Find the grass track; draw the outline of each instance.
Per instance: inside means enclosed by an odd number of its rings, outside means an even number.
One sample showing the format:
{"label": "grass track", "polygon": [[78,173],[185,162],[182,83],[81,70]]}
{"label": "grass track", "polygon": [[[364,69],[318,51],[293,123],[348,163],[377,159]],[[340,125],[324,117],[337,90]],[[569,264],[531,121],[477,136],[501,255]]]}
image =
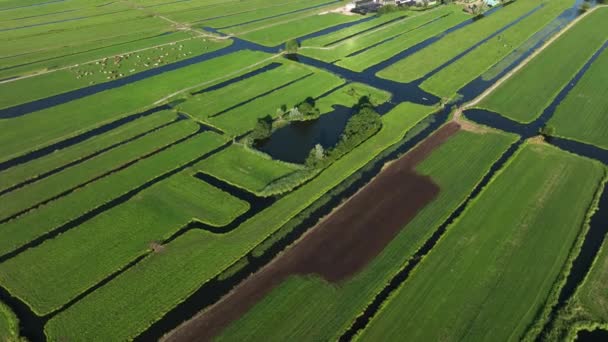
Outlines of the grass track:
{"label": "grass track", "polygon": [[437,340],[448,336],[455,339],[478,340],[486,339],[507,340],[518,340],[533,322],[558,278],[576,240],[582,229],[595,194],[605,175],[605,168],[602,164],[567,153],[547,145],[527,143],[517,154],[515,158],[492,180],[490,184],[453,225],[407,280],[392,296],[359,337],[364,341],[399,337],[415,340]]}
{"label": "grass track", "polygon": [[527,123],[535,120],[553,100],[568,81],[569,82],[606,40],[606,36],[602,27],[608,19],[608,8],[599,8],[579,22],[543,51],[481,102],[478,107],[490,110],[517,121]]}
{"label": "grass track", "polygon": [[[102,288],[51,320],[44,331],[50,339],[67,338],[87,339],[100,336],[104,339],[117,340],[128,339],[138,334],[202,285],[229,267],[302,210],[389,146],[398,142],[409,129],[432,112],[433,108],[405,103],[382,118],[386,123],[380,132],[340,159],[314,179],[299,189],[283,197],[273,205],[252,218],[232,232],[219,236],[202,231],[190,231],[166,246],[164,253],[152,255]],[[125,319],[115,320],[110,317],[120,312]],[[79,330],[79,326],[90,327],[85,331]],[[154,302],[140,299],[154,297]],[[124,306],[131,308],[128,312],[123,311]],[[186,266],[189,272],[181,272]]]}

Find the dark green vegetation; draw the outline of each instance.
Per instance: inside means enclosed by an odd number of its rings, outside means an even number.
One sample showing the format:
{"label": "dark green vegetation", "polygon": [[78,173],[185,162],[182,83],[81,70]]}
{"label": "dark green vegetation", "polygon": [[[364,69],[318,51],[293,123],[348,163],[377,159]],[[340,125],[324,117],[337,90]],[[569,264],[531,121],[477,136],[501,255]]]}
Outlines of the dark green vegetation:
{"label": "dark green vegetation", "polygon": [[6,342],[16,342],[21,340],[19,336],[19,323],[17,318],[11,310],[4,304],[0,301],[0,340]]}
{"label": "dark green vegetation", "polygon": [[[0,6],[0,146],[0,341],[36,340],[45,334],[48,341],[88,341],[157,340],[202,309],[222,308],[220,298],[238,292],[250,273],[262,274],[269,262],[278,262],[337,220],[333,233],[303,265],[318,259],[331,266],[326,273],[314,269],[284,274],[254,302],[245,297],[240,313],[211,335],[222,340],[335,340],[351,334],[372,340],[534,339],[545,324],[582,243],[605,176],[606,166],[548,145],[557,136],[594,145],[597,156],[608,148],[606,119],[607,52],[603,52],[557,109],[551,121],[503,131],[469,122],[456,110],[478,95],[464,87],[476,78],[492,79],[538,42],[537,32],[554,33],[574,16],[560,16],[575,0],[518,0],[475,18],[456,3],[425,8],[384,8],[382,15],[345,15],[345,1],[315,0],[121,0],[2,0]],[[588,17],[575,24],[479,104],[519,121],[532,121],[606,41],[606,8],[588,10]],[[606,326],[605,245],[588,277],[556,321],[550,336],[565,336],[582,327]],[[342,222],[342,212],[367,193],[372,199]],[[539,131],[548,141],[513,145]],[[193,326],[187,324],[166,338],[171,340]],[[284,158],[284,150],[302,158]],[[352,326],[361,317],[370,324]],[[355,259],[356,267],[342,267]],[[398,277],[411,267],[405,280]]]}
{"label": "dark green vegetation", "polygon": [[451,338],[473,340],[494,339],[501,340],[520,339],[534,322],[563,270],[566,261],[579,234],[585,231],[587,213],[595,207],[593,197],[606,175],[605,165],[576,156],[542,144],[528,143],[520,150],[512,161],[489,185],[425,258],[414,273],[394,294],[360,337],[364,341],[399,337],[415,340],[437,340],[446,335]]}

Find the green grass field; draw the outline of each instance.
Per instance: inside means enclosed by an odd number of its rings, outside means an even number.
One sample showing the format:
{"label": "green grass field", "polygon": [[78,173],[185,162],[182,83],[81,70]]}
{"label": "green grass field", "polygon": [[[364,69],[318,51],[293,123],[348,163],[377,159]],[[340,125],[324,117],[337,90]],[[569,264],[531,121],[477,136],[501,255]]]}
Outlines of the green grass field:
{"label": "green grass field", "polygon": [[599,8],[574,26],[548,47],[480,103],[478,107],[490,110],[517,121],[527,123],[536,119],[558,94],[561,89],[566,85],[602,45],[606,40],[606,36],[600,28],[608,19],[608,8]]}
{"label": "green grass field", "polygon": [[166,173],[192,161],[222,145],[228,143],[227,139],[214,133],[207,132],[172,147],[151,157],[144,159],[125,169],[103,178],[89,185],[23,215],[0,226],[0,254],[8,253],[30,241],[67,223],[140,186]]}
{"label": "green grass field", "polygon": [[[331,45],[325,46],[328,40],[332,41],[342,38],[341,31],[352,32],[352,27],[329,34],[327,38],[323,36],[302,42],[304,46],[300,51],[303,55],[329,62],[339,60],[338,65],[359,71],[385,60],[415,44],[425,39],[433,36],[456,24],[470,18],[455,7],[448,6],[422,13],[405,12],[409,15],[400,20],[385,25],[367,32],[359,34]],[[390,38],[394,38],[353,57],[348,56]],[[391,19],[395,19],[395,14],[390,14],[386,16]]]}
{"label": "green grass field", "polygon": [[0,84],[0,90],[4,95],[0,100],[0,108],[9,107],[96,84],[103,83],[133,75],[137,73],[214,51],[230,45],[230,40],[217,41],[206,39],[189,39],[175,44],[158,47],[135,53],[125,54],[118,58],[105,58],[100,61],[79,65],[68,69],[60,70],[7,83]]}
{"label": "green grass field", "polygon": [[246,339],[260,339],[279,340],[288,336],[295,340],[337,340],[357,316],[373,298],[407,262],[419,247],[468,195],[494,162],[514,141],[515,137],[502,133],[477,134],[461,130],[436,150],[416,168],[419,173],[430,176],[441,189],[437,198],[418,213],[414,220],[407,224],[383,251],[363,270],[354,277],[343,282],[338,286],[330,284],[315,276],[293,276],[273,291],[240,320],[232,324],[217,340],[224,341],[232,341]]}
{"label": "green grass field", "polygon": [[199,130],[199,125],[190,120],[184,120],[162,128],[143,137],[118,147],[106,153],[97,156],[75,166],[54,174],[39,181],[22,187],[0,197],[4,204],[0,210],[0,218],[4,219],[44,201],[59,195],[65,191],[108,173],[126,164],[137,160],[144,156],[154,152],[177,141],[195,133]]}
{"label": "green grass field", "polygon": [[378,64],[411,47],[428,39],[438,35],[447,30],[471,18],[461,11],[450,11],[447,16],[442,17],[436,21],[420,26],[413,30],[399,36],[394,39],[381,44],[352,56],[348,56],[340,60],[336,64],[355,71],[362,71],[374,65]]}
{"label": "green grass field", "polygon": [[19,334],[19,323],[17,318],[11,310],[4,304],[0,301],[0,340],[4,342],[15,342],[20,341]]}
{"label": "green grass field", "polygon": [[223,180],[229,183],[254,193],[258,193],[274,180],[281,178],[302,168],[297,166],[273,160],[268,156],[246,147],[239,145],[233,145],[225,150],[210,157],[197,165],[201,171]]}
{"label": "green grass field", "polygon": [[565,309],[560,312],[551,332],[547,337],[554,339],[573,339],[576,335],[577,330],[583,330],[608,329],[608,240],[604,240],[601,248],[590,270],[585,279],[576,291],[574,295],[569,301]]}
{"label": "green grass field", "polygon": [[[232,232],[220,236],[201,231],[190,231],[166,246],[163,254],[152,254],[140,263],[69,309],[59,314],[46,325],[45,332],[50,339],[73,338],[86,339],[100,336],[104,339],[116,340],[127,339],[139,333],[205,283],[228,268],[302,210],[364,165],[376,155],[397,142],[418,122],[433,112],[433,108],[405,103],[382,118],[385,124],[380,132],[337,161],[318,176],[297,190],[284,196],[271,206],[249,220]],[[123,315],[121,320],[110,319],[119,312]],[[150,295],[158,299],[154,301],[142,301]],[[90,328],[85,331],[75,328],[84,325]],[[130,309],[126,314],[123,309],[126,304]],[[180,272],[186,266],[190,272]]]}
{"label": "green grass field", "polygon": [[312,69],[293,63],[284,63],[283,65],[275,69],[267,71],[257,75],[219,89],[203,93],[189,98],[178,106],[179,110],[189,114],[199,119],[204,120],[234,106],[263,94],[284,86],[314,72]]}
{"label": "green grass field", "polygon": [[[0,282],[15,295],[27,302],[37,313],[45,314],[57,309],[79,294],[105,278],[139,256],[150,252],[152,244],[163,241],[192,220],[200,221],[215,226],[226,225],[248,209],[249,205],[195,178],[187,173],[181,173],[148,189],[126,203],[106,212],[63,234],[59,238],[50,240],[0,265]],[[96,267],[87,267],[87,261],[94,257]],[[23,265],[29,265],[30,272],[22,272]],[[40,289],[53,289],[53,291],[40,291]]]}
{"label": "green grass field", "polygon": [[548,124],[556,128],[555,135],[584,142],[598,146],[604,149],[608,149],[608,122],[605,115],[608,111],[608,99],[606,95],[608,92],[608,50],[604,50],[576,86],[568,95],[564,101],[559,105],[553,117]]}
{"label": "green grass field", "polygon": [[529,1],[517,1],[478,21],[449,34],[415,54],[408,57],[394,64],[376,74],[381,77],[399,82],[410,82],[421,78],[482,40],[491,34],[533,10],[543,2],[542,0],[533,0]]}
{"label": "green grass field", "polygon": [[295,39],[320,30],[330,27],[360,19],[356,16],[350,16],[334,13],[317,14],[303,18],[299,20],[286,22],[252,31],[239,35],[241,38],[267,46],[277,46],[291,39]]}
{"label": "green grass field", "polygon": [[453,225],[410,276],[390,298],[359,337],[362,341],[401,338],[416,340],[439,340],[443,338],[475,340],[489,339],[502,340],[518,340],[534,321],[561,274],[572,247],[586,223],[587,214],[593,205],[594,196],[605,176],[606,170],[602,164],[567,153],[543,144],[527,143]]}
{"label": "green grass field", "polygon": [[134,121],[119,127],[103,135],[96,136],[77,145],[65,148],[48,155],[3,171],[0,178],[0,189],[4,190],[12,186],[37,177],[55,169],[62,167],[76,161],[84,159],[111,147],[116,144],[124,142],[168,124],[177,119],[176,115],[168,111],[161,111]]}
{"label": "green grass field", "polygon": [[[137,82],[46,109],[8,120],[0,120],[0,130],[6,133],[0,135],[0,144],[4,147],[0,153],[0,162],[32,150],[84,132],[100,125],[132,113],[163,99],[167,95],[189,87],[208,86],[249,71],[253,63],[264,61],[271,56],[263,53],[248,51],[242,51],[236,53],[156,76],[141,82]],[[54,117],[51,124],[43,118]],[[25,135],[29,139],[22,139]],[[108,104],[103,106],[99,104]]]}
{"label": "green grass field", "polygon": [[330,113],[335,105],[341,105],[347,107],[354,107],[362,97],[367,97],[374,106],[378,106],[390,100],[392,95],[389,93],[361,83],[347,83],[342,87],[321,98],[316,101],[316,106],[320,109],[321,113]]}
{"label": "green grass field", "polygon": [[421,87],[425,90],[441,97],[448,98],[454,97],[458,90],[481,75],[524,43],[536,33],[542,29],[561,14],[565,10],[572,7],[573,0],[545,1],[545,6],[521,21],[521,22],[486,42],[455,62],[446,67],[422,83]]}

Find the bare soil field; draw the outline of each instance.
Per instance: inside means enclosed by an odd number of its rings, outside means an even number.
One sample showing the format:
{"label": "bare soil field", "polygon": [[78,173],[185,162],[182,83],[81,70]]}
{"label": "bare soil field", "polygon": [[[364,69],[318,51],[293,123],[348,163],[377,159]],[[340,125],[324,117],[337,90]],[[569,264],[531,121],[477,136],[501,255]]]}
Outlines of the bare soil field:
{"label": "bare soil field", "polygon": [[238,319],[288,277],[294,275],[317,275],[337,285],[351,277],[361,270],[380,253],[409,221],[439,194],[440,188],[428,177],[416,173],[415,167],[461,128],[459,124],[453,122],[444,126],[406,155],[386,167],[379,175],[346,202],[318,224],[272,262],[244,281],[220,301],[181,326],[165,337],[165,341],[209,341],[232,322]]}

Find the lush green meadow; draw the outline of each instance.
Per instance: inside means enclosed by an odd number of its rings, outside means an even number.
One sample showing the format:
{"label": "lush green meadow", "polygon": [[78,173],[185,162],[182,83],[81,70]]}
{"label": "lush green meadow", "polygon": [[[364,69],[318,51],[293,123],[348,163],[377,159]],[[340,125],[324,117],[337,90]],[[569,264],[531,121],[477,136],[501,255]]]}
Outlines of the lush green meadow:
{"label": "lush green meadow", "polygon": [[526,143],[511,161],[452,226],[410,276],[390,298],[359,337],[360,340],[392,339],[397,337],[415,340],[438,340],[443,338],[480,340],[484,339],[519,340],[534,322],[561,275],[574,245],[585,226],[588,212],[594,207],[595,194],[605,177],[606,169],[602,164],[565,152],[544,144]]}
{"label": "lush green meadow", "polygon": [[177,43],[169,43],[163,46],[150,48],[139,52],[122,54],[115,57],[105,58],[84,64],[31,77],[0,84],[0,91],[5,95],[0,100],[0,108],[9,107],[96,84],[103,83],[133,75],[143,71],[158,67],[214,51],[230,45],[231,41],[227,40],[220,41],[202,38],[191,38],[186,40],[182,40]]}
{"label": "lush green meadow", "polygon": [[91,184],[29,212],[0,226],[0,254],[5,254],[44,234],[54,230],[120,196],[181,166],[189,163],[209,152],[227,143],[227,139],[214,133],[206,132],[155,155],[141,160],[126,169],[111,174]]}
{"label": "lush green meadow", "polygon": [[284,62],[281,66],[219,89],[205,92],[191,97],[179,105],[178,109],[199,119],[204,120],[221,112],[264,94],[285,86],[302,78],[313,73],[312,69],[294,63]]}
{"label": "lush green meadow", "polygon": [[441,97],[448,98],[455,96],[458,90],[481,75],[499,61],[523,44],[537,32],[542,29],[561,14],[565,10],[572,7],[573,0],[554,0],[545,2],[543,7],[520,22],[479,46],[469,53],[443,69],[422,83],[421,87],[425,90]]}
{"label": "lush green meadow", "polygon": [[[272,205],[231,232],[221,235],[217,235],[198,230],[188,232],[167,245],[162,254],[151,254],[141,262],[50,321],[45,330],[50,339],[78,337],[85,339],[102,336],[103,339],[126,339],[138,334],[205,283],[231,266],[302,210],[364,165],[376,155],[397,142],[418,122],[433,112],[433,108],[404,103],[382,118],[384,125],[380,132],[330,166],[318,176],[295,191],[284,196]],[[119,313],[125,318],[120,320],[110,319],[114,315]],[[83,332],[78,326],[91,327]],[[153,296],[155,301],[141,300]],[[126,306],[130,308],[127,313],[122,309]],[[185,268],[190,271],[182,272]]]}
{"label": "lush green meadow", "polygon": [[278,111],[283,105],[287,108],[292,108],[309,97],[314,99],[335,88],[345,83],[344,80],[333,74],[321,70],[288,86],[274,91],[266,96],[261,97],[216,116],[207,119],[212,125],[233,136],[239,136],[252,130],[258,119],[268,115],[274,118],[278,117]]}
{"label": "lush green meadow", "polygon": [[287,336],[297,340],[309,339],[314,340],[337,340],[372,299],[408,261],[419,247],[433,234],[435,230],[466,198],[494,162],[514,141],[515,137],[502,133],[492,133],[482,134],[460,131],[427,157],[416,169],[420,174],[429,176],[441,189],[437,198],[419,212],[366,268],[353,277],[336,286],[328,283],[315,276],[294,276],[271,292],[265,299],[257,304],[240,320],[232,324],[217,340],[228,341],[248,339],[262,339],[277,340]]}
{"label": "lush green meadow", "polygon": [[19,323],[17,318],[11,310],[4,304],[0,301],[0,340],[6,342],[15,342],[19,341]]}
{"label": "lush green meadow", "polygon": [[[149,253],[155,243],[160,243],[192,220],[199,221],[215,226],[226,225],[248,209],[248,204],[197,179],[187,173],[181,173],[148,189],[129,201],[90,220],[56,239],[52,239],[0,265],[0,281],[7,289],[30,305],[38,314],[46,314],[55,310],[139,256]],[[83,260],[94,258],[96,267],[81,267],[79,260]],[[29,265],[30,272],[22,272],[23,265]],[[40,291],[40,289],[55,289],[52,291]]]}
{"label": "lush green meadow", "polygon": [[202,172],[209,174],[228,183],[247,190],[253,193],[258,193],[264,189],[267,185],[273,181],[286,176],[300,169],[302,167],[274,160],[270,157],[256,150],[240,145],[232,145],[223,151],[218,153],[203,161],[198,166]]}
{"label": "lush green meadow", "polygon": [[555,128],[555,135],[584,142],[608,149],[608,120],[605,119],[608,112],[608,70],[608,50],[604,50],[598,58],[587,71],[581,80],[558,107],[554,115],[548,124]]}
{"label": "lush green meadow", "polygon": [[[447,29],[469,18],[456,7],[447,6],[441,8],[422,13],[408,12],[409,16],[364,33],[357,34],[347,39],[325,46],[327,40],[333,40],[342,36],[339,31],[329,34],[329,38],[323,36],[303,42],[304,47],[300,50],[303,55],[329,62],[340,60],[339,65],[359,71],[385,60],[415,44],[442,32]],[[394,14],[386,16],[391,19],[395,19]],[[363,29],[367,29],[367,23],[363,23]],[[389,40],[379,45],[377,45],[385,40]],[[370,49],[362,53],[366,48]],[[351,57],[354,53],[360,53]]]}
{"label": "lush green meadow", "polygon": [[608,19],[608,8],[598,8],[564,34],[544,50],[529,63],[496,89],[493,93],[481,102],[478,107],[490,110],[517,121],[527,123],[537,118],[548,105],[552,102],[559,92],[576,74],[599,48],[606,42],[606,36],[602,26]]}
{"label": "lush green meadow", "polygon": [[325,14],[316,14],[294,21],[283,22],[269,27],[263,27],[259,29],[246,30],[246,33],[240,34],[238,37],[267,46],[277,46],[291,39],[295,39],[321,30],[329,27],[361,19],[357,16],[351,16],[334,13],[329,13]]}
{"label": "lush green meadow", "polygon": [[[153,77],[144,81],[136,82],[120,87],[15,118],[0,121],[0,129],[4,132],[0,137],[0,144],[4,147],[0,153],[0,162],[32,150],[84,132],[149,106],[170,94],[191,87],[199,87],[208,86],[251,70],[253,63],[262,63],[271,56],[263,53],[248,51],[242,51],[218,58]],[[46,117],[53,117],[52,124],[47,123]],[[28,139],[21,139],[27,135]]]}
{"label": "lush green meadow", "polygon": [[361,83],[347,83],[342,87],[317,100],[316,105],[322,113],[327,113],[333,111],[333,106],[340,105],[347,107],[352,107],[357,104],[360,99],[364,97],[368,98],[371,104],[375,106],[378,106],[390,100],[392,94]]}
{"label": "lush green meadow", "polygon": [[2,177],[0,177],[0,190],[4,190],[28,180],[34,179],[46,173],[74,162],[83,160],[111,148],[117,144],[124,143],[141,135],[149,133],[176,120],[177,116],[173,113],[169,111],[161,111],[136,120],[135,120],[105,134],[93,137],[79,144],[58,151],[25,164],[21,164],[2,172]]}
{"label": "lush green meadow", "polygon": [[582,284],[579,286],[574,295],[569,301],[566,307],[560,311],[557,318],[547,339],[573,339],[576,334],[577,330],[583,330],[608,329],[608,240],[604,239],[602,246],[590,270]]}
{"label": "lush green meadow", "polygon": [[195,133],[199,130],[199,125],[192,121],[183,120],[116,148],[63,171],[17,189],[0,197],[4,204],[0,210],[0,218],[4,219],[24,210],[28,209],[39,203],[50,199],[61,194],[65,191],[79,186],[119,168],[126,164],[131,163],[164,147],[170,145]]}
{"label": "lush green meadow", "polygon": [[406,58],[386,68],[378,73],[380,77],[400,82],[410,82],[421,78],[478,43],[496,31],[509,24],[543,4],[543,0],[531,0],[529,1],[517,1],[500,9],[496,12],[473,23],[463,28],[442,37],[440,41],[430,45],[417,53]]}

